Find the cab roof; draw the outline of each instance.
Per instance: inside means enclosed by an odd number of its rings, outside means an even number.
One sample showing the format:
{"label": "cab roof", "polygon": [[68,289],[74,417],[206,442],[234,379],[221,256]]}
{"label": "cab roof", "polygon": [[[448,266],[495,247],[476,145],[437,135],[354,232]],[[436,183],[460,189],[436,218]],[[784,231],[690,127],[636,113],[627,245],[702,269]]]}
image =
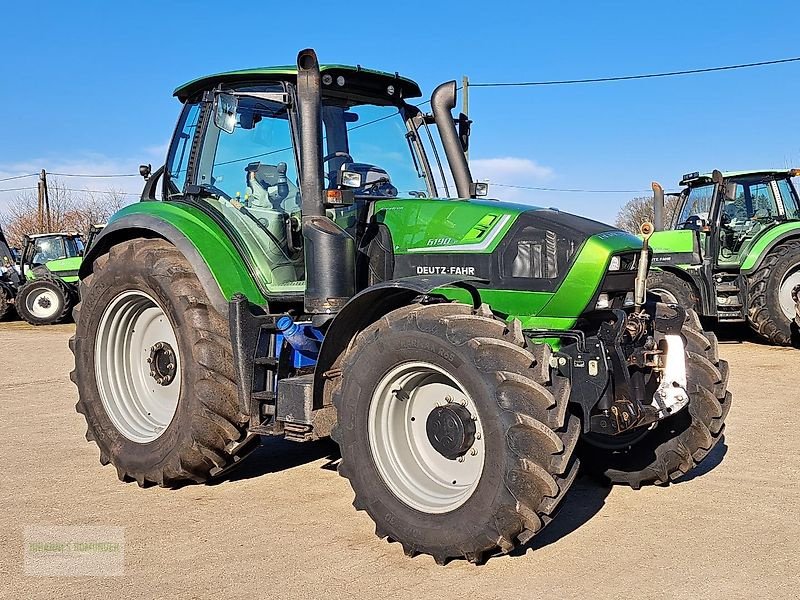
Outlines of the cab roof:
{"label": "cab roof", "polygon": [[[758,169],[756,170],[730,171],[723,171],[722,174],[725,179],[738,177],[759,176],[782,175],[790,177],[800,175],[800,169]],[[690,185],[698,183],[707,183],[712,181],[712,173],[692,173],[683,177],[678,185]]]}
{"label": "cab roof", "polygon": [[[191,81],[175,89],[174,95],[184,102],[195,93],[212,88],[221,83],[232,84],[242,82],[296,81],[297,71],[296,66],[287,65],[247,69],[226,72],[205,76]],[[370,88],[377,85],[383,91],[389,84],[399,88],[400,98],[412,98],[421,97],[422,93],[417,83],[396,73],[391,73],[363,68],[359,65],[354,66],[335,64],[320,65],[320,71],[324,74],[328,71],[334,78],[333,90],[335,88],[335,78],[341,74],[346,79],[355,77],[357,81],[362,81]]]}

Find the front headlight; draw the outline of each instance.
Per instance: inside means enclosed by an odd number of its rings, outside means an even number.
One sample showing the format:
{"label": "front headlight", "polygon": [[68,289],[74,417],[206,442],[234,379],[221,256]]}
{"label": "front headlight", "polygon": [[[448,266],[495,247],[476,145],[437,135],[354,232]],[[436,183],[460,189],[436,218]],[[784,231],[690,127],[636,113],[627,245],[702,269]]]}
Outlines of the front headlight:
{"label": "front headlight", "polygon": [[621,257],[619,256],[613,256],[610,261],[608,269],[610,271],[619,271],[621,266]]}

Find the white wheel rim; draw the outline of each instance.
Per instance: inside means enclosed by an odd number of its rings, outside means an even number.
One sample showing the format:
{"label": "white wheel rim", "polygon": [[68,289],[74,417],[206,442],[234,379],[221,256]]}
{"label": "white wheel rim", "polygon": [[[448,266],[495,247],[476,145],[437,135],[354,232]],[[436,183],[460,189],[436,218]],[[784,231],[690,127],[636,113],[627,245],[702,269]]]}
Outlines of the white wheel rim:
{"label": "white wheel rim", "polygon": [[779,302],[781,309],[789,321],[793,320],[796,314],[795,302],[792,298],[792,292],[794,288],[800,284],[800,263],[787,271],[781,283],[778,294],[779,298]]}
{"label": "white wheel rim", "polygon": [[[395,496],[410,507],[425,513],[445,513],[458,508],[471,497],[478,485],[483,471],[485,455],[484,433],[476,406],[461,384],[441,368],[426,362],[403,363],[390,371],[381,379],[372,396],[368,417],[368,434],[370,449],[377,468],[385,484]],[[457,459],[448,459],[437,451],[430,442],[426,430],[427,419],[433,409],[446,404],[449,400],[464,405],[471,413],[475,428],[474,443]],[[398,389],[405,393],[398,397]]]}
{"label": "white wheel rim", "polygon": [[[114,298],[103,313],[95,341],[95,375],[99,393],[107,415],[117,430],[129,440],[139,443],[151,442],[161,436],[172,421],[177,409],[181,386],[180,354],[174,329],[160,305],[151,296],[139,291],[127,291]],[[154,376],[152,367],[154,356],[156,361],[170,377],[162,379],[166,384],[159,383],[160,371]]]}
{"label": "white wheel rim", "polygon": [[39,319],[45,320],[51,318],[58,313],[61,307],[61,299],[57,293],[46,287],[34,288],[27,296],[26,301],[26,308],[30,314]]}

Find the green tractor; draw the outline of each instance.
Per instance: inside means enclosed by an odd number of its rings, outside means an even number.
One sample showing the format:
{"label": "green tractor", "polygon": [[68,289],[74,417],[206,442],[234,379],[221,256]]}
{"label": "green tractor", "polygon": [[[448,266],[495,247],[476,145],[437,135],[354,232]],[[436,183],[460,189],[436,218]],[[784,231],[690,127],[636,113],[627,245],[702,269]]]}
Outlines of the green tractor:
{"label": "green tractor", "polygon": [[88,421],[87,439],[99,445],[101,463],[114,465],[120,480],[167,487],[209,480],[236,465],[266,434],[300,442],[332,436],[342,452],[339,470],[355,491],[354,506],[374,519],[377,535],[400,543],[407,554],[428,553],[440,564],[457,557],[477,562],[529,540],[553,519],[578,470],[578,453],[595,475],[637,488],[648,483],[666,484],[692,470],[721,439],[730,403],[727,362],[719,359],[715,337],[702,331],[695,313],[657,302],[645,292],[649,250],[638,237],[593,221],[554,210],[477,198],[487,190],[472,180],[465,154],[470,124],[464,115],[453,119],[457,85],[450,81],[435,88],[428,115],[409,101],[422,95],[416,83],[396,74],[340,65],[319,65],[314,51],[305,49],[294,66],[245,70],[204,77],[175,90],[183,108],[163,167],[148,175],[141,202],[115,213],[81,264],[72,378],[80,393],[76,408]]}
{"label": "green tractor", "polygon": [[660,185],[654,184],[656,232],[650,240],[653,250],[652,269],[648,284],[651,291],[659,294],[664,301],[678,303],[704,317],[727,323],[747,323],[763,339],[777,345],[798,344],[798,310],[797,294],[800,289],[800,200],[792,179],[800,174],[798,169],[685,174],[675,211],[664,231],[664,193]]}
{"label": "green tractor", "polygon": [[82,261],[84,252],[103,228],[102,224],[92,225],[85,237],[78,233],[49,233],[28,235],[24,237],[20,261],[21,269],[25,279],[16,292],[15,304],[17,312],[22,319],[33,325],[45,325],[59,323],[68,319],[77,300],[78,271]]}

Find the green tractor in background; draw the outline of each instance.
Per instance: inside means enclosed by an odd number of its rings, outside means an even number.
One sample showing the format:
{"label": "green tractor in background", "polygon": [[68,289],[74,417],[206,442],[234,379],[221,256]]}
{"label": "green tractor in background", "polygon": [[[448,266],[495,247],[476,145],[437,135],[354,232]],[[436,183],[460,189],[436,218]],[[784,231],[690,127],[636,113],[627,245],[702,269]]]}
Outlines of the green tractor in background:
{"label": "green tractor in background", "polygon": [[68,319],[77,300],[78,273],[84,253],[98,233],[102,230],[103,225],[92,225],[85,237],[78,233],[49,233],[26,235],[23,239],[23,245],[20,258],[20,265],[24,280],[16,291],[15,306],[20,318],[33,325],[43,325],[59,323]]}
{"label": "green tractor in background", "polygon": [[776,345],[798,344],[798,309],[797,295],[800,290],[800,200],[792,179],[800,174],[800,169],[686,174],[680,183],[683,187],[676,208],[669,223],[664,224],[664,192],[660,185],[653,184],[655,203],[655,231],[650,241],[653,250],[652,267],[647,286],[667,302],[675,302],[699,314],[726,323],[747,323],[762,338]]}
{"label": "green tractor in background", "polygon": [[463,114],[455,120],[456,82],[441,84],[432,94],[430,115],[408,101],[422,95],[417,83],[396,74],[340,65],[319,65],[314,51],[305,49],[294,66],[245,70],[204,77],[175,90],[183,108],[163,167],[147,175],[142,201],[116,213],[87,253],[80,268],[80,301],[74,312],[78,328],[71,341],[79,399],[76,408],[88,421],[87,439],[99,445],[101,463],[114,465],[120,480],[167,487],[210,480],[240,462],[265,434],[303,442],[331,435],[342,451],[339,470],[355,491],[354,507],[371,515],[378,535],[401,543],[406,554],[429,553],[439,564],[458,557],[477,562],[526,542],[552,520],[578,472],[579,456],[590,473],[637,488],[648,483],[666,484],[690,471],[721,440],[730,404],[727,363],[719,359],[715,337],[702,331],[696,313],[658,302],[645,292],[649,250],[639,238],[604,224],[554,210],[482,199],[486,186],[473,182],[465,155],[469,122]]}

